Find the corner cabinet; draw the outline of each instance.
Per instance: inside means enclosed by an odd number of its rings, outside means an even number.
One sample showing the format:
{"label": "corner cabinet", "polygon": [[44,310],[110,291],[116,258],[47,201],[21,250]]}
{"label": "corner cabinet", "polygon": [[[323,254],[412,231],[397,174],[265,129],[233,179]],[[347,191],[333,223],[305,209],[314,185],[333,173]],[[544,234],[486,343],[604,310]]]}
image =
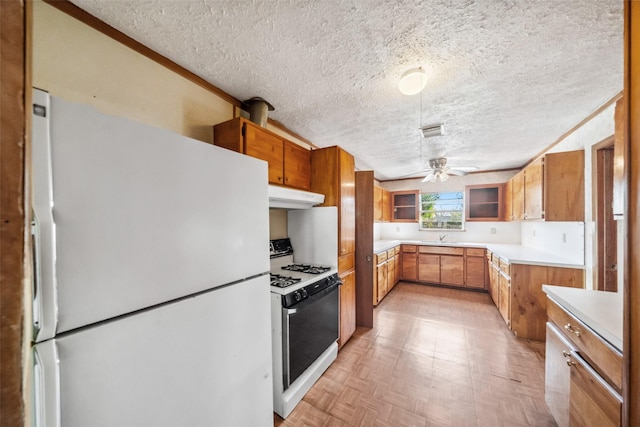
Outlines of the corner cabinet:
{"label": "corner cabinet", "polygon": [[419,190],[412,191],[391,192],[392,216],[391,218],[393,222],[418,222],[420,202]]}
{"label": "corner cabinet", "polygon": [[305,190],[310,190],[310,151],[304,147],[287,140],[280,136],[242,117],[239,117],[214,126],[214,144],[221,147],[267,161],[268,165],[268,178],[270,184],[282,185]]}
{"label": "corner cabinet", "polygon": [[355,232],[355,164],[353,156],[338,146],[334,146],[311,151],[311,191],[324,194],[325,198],[323,206],[336,206],[338,210],[338,273],[343,282],[340,292],[340,335],[338,343],[341,348],[355,332],[356,324]]}
{"label": "corner cabinet", "polygon": [[505,198],[505,210],[512,213],[504,219],[509,220],[583,221],[584,221],[584,171],[585,163],[583,150],[547,154],[533,162],[513,177],[505,188],[510,192]]}
{"label": "corner cabinet", "polygon": [[503,188],[504,184],[490,184],[488,185],[479,185],[465,186],[466,200],[466,221],[502,221],[504,215]]}

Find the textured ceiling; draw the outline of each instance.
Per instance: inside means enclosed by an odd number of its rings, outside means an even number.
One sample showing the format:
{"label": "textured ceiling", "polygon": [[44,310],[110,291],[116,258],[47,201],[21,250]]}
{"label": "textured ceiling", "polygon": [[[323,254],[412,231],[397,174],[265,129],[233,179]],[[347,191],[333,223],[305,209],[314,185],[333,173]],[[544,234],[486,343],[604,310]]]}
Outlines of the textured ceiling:
{"label": "textured ceiling", "polygon": [[[269,116],[319,146],[340,145],[355,156],[358,169],[373,169],[378,180],[398,178],[427,169],[429,158],[447,156],[450,166],[475,166],[482,170],[496,170],[521,166],[622,90],[623,66],[623,0],[475,0],[306,0],[71,0],[79,7],[241,100],[260,95],[276,107]],[[404,96],[397,89],[398,79],[405,70],[421,66],[427,71],[428,83],[421,95]],[[419,130],[420,126],[444,121],[446,135],[422,139]]]}

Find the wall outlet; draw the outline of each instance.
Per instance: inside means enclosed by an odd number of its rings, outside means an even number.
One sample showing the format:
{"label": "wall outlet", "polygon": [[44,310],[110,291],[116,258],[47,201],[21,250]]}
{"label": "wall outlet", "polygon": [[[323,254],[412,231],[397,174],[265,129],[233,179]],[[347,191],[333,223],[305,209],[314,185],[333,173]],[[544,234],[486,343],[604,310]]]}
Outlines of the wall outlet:
{"label": "wall outlet", "polygon": [[536,231],[537,230],[533,229],[533,237],[537,236],[536,235]]}
{"label": "wall outlet", "polygon": [[566,233],[563,233],[562,235],[562,239],[563,243],[566,243]]}
{"label": "wall outlet", "polygon": [[396,232],[400,232],[400,227],[398,226],[396,226]]}
{"label": "wall outlet", "polygon": [[496,234],[496,229],[497,228],[493,227],[490,229],[490,233],[492,234]]}

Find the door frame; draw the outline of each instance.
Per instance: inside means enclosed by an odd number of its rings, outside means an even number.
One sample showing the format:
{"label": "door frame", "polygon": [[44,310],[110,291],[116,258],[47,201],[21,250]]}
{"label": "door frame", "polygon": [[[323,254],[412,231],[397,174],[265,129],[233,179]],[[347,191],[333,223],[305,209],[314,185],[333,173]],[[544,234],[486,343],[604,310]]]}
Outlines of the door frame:
{"label": "door frame", "polygon": [[[602,197],[605,197],[603,185],[604,176],[600,166],[600,159],[604,151],[610,151],[613,158],[614,140],[614,135],[597,143],[592,146],[592,216],[595,227],[595,232],[593,236],[593,265],[593,289],[604,290],[605,266],[605,244],[608,238],[613,238],[617,240],[617,227],[613,224],[605,224],[606,219],[603,215],[602,209],[603,205]],[[617,242],[613,249],[616,253],[613,254],[617,264]],[[613,179],[613,168],[610,169],[610,179]],[[611,193],[608,200],[611,202],[613,198]]]}

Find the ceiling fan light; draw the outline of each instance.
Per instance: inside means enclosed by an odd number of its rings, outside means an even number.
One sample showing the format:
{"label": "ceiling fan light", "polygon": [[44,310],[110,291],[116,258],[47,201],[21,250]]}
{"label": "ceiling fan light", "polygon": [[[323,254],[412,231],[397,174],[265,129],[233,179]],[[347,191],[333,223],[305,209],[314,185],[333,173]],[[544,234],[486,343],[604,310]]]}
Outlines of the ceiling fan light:
{"label": "ceiling fan light", "polygon": [[431,173],[427,175],[421,182],[435,182],[436,180],[436,175],[433,173]]}
{"label": "ceiling fan light", "polygon": [[443,172],[439,172],[439,175],[438,173],[441,182],[442,182],[446,181],[449,177],[449,175],[447,173]]}
{"label": "ceiling fan light", "polygon": [[416,68],[406,71],[401,77],[399,83],[399,88],[400,92],[406,95],[413,95],[418,93],[422,91],[426,85],[426,75],[425,71],[421,68]]}

